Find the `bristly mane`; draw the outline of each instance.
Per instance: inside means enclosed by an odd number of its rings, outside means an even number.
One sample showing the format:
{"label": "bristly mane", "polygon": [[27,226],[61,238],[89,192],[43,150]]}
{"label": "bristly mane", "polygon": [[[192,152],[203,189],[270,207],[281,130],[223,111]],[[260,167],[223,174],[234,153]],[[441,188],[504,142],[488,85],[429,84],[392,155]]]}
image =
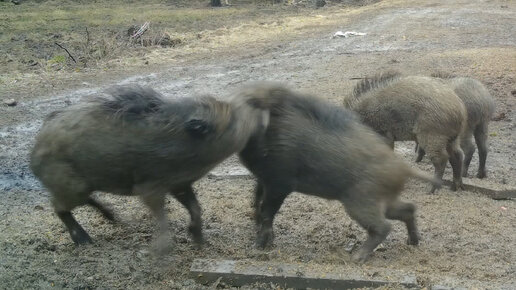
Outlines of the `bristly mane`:
{"label": "bristly mane", "polygon": [[159,111],[160,107],[165,103],[161,95],[157,92],[150,88],[144,88],[140,86],[134,85],[132,86],[121,86],[110,89],[108,93],[110,94],[111,98],[98,98],[97,101],[103,109],[117,117],[142,117],[145,115],[154,113]]}
{"label": "bristly mane", "polygon": [[431,74],[431,77],[445,79],[449,79],[456,78],[457,76],[453,74],[441,71],[439,71]]}
{"label": "bristly mane", "polygon": [[363,79],[358,83],[355,86],[351,95],[344,100],[344,104],[349,108],[350,108],[358,101],[360,96],[370,91],[381,88],[387,85],[391,82],[401,77],[401,73],[397,71],[387,71],[382,73],[377,74],[371,77],[367,77]]}
{"label": "bristly mane", "polygon": [[372,77],[367,77],[365,78],[357,84],[355,86],[353,90],[353,96],[357,97],[364,94],[369,91],[383,87],[391,81],[396,79],[400,77],[401,73],[394,71],[389,71],[377,74]]}

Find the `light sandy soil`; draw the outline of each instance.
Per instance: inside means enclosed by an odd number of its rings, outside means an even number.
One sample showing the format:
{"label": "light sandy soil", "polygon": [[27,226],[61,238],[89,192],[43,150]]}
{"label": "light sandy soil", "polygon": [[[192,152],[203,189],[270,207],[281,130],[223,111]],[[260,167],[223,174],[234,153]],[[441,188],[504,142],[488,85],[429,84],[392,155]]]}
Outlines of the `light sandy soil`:
{"label": "light sandy soil", "polygon": [[[118,223],[109,223],[90,208],[78,208],[74,214],[96,242],[91,246],[75,247],[48,202],[48,194],[29,173],[27,153],[46,113],[79,101],[82,97],[104,90],[108,84],[136,83],[151,86],[169,97],[183,97],[206,92],[224,96],[247,81],[267,79],[281,81],[296,89],[317,95],[339,105],[358,78],[386,69],[398,69],[407,74],[429,74],[436,70],[474,77],[485,83],[497,101],[496,115],[505,114],[505,118],[491,123],[490,130],[487,185],[494,186],[501,184],[516,187],[516,4],[510,1],[382,1],[362,8],[333,11],[331,7],[321,11],[320,20],[313,27],[285,41],[277,40],[254,45],[252,41],[241,49],[232,48],[231,53],[191,55],[179,64],[163,65],[132,75],[103,75],[73,82],[73,86],[62,85],[56,93],[43,95],[34,93],[37,89],[27,89],[16,107],[0,107],[0,287],[5,289],[52,288],[90,289],[133,288],[140,289],[203,288],[187,275],[194,258],[241,259],[281,262],[302,262],[321,269],[333,265],[348,265],[352,263],[345,246],[365,240],[365,232],[346,215],[340,204],[295,193],[287,199],[275,222],[276,239],[274,248],[263,252],[254,248],[255,232],[250,204],[254,182],[250,179],[203,178],[196,186],[203,209],[204,229],[207,242],[202,250],[195,250],[187,234],[188,215],[174,199],[167,204],[173,239],[171,253],[157,258],[150,249],[155,226],[153,218],[136,198],[100,194],[99,198],[116,211]],[[495,201],[479,193],[450,191],[445,187],[435,195],[426,195],[428,185],[413,181],[408,184],[402,197],[417,204],[422,243],[418,248],[405,245],[406,231],[398,222],[384,244],[365,265],[352,265],[364,269],[394,269],[414,274],[422,287],[436,284],[456,287],[504,289],[516,289],[516,204],[514,200]],[[414,161],[413,142],[400,142],[395,150],[407,160]],[[330,39],[336,30],[367,32],[366,36]],[[224,163],[218,172],[232,171],[239,166],[234,158]],[[433,170],[427,160],[416,166],[427,171]],[[475,173],[478,159],[475,154],[469,174]],[[451,171],[448,167],[445,178],[451,179]],[[260,285],[269,289],[275,285]]]}

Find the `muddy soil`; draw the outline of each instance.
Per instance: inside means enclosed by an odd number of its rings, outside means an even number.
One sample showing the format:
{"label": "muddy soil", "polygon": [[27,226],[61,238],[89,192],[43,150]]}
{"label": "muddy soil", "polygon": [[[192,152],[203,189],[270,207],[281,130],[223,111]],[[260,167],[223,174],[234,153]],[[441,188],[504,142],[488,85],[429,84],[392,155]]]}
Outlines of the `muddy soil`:
{"label": "muddy soil", "polygon": [[[405,246],[406,232],[401,224],[393,222],[393,232],[365,265],[353,265],[346,247],[364,240],[365,232],[346,215],[340,204],[295,193],[287,199],[275,222],[276,239],[273,249],[261,251],[254,248],[255,231],[250,204],[254,181],[249,178],[224,178],[228,174],[246,174],[233,157],[196,185],[203,211],[206,246],[201,250],[195,250],[187,233],[187,212],[172,198],[167,205],[172,233],[170,255],[155,256],[152,251],[152,239],[155,228],[154,219],[136,198],[99,194],[99,199],[110,205],[117,213],[117,223],[108,223],[91,208],[79,208],[73,213],[96,242],[92,246],[75,247],[48,202],[48,194],[29,172],[27,155],[44,115],[106,89],[91,83],[70,87],[50,95],[26,98],[16,107],[0,107],[0,288],[10,289],[49,288],[91,289],[96,288],[194,289],[203,288],[187,275],[194,258],[241,259],[307,264],[320,269],[333,265],[351,265],[367,271],[393,269],[416,275],[420,286],[438,285],[473,288],[516,289],[516,204],[514,200],[495,201],[482,194],[465,191],[451,192],[445,187],[435,195],[427,195],[428,185],[414,181],[409,183],[402,196],[419,206],[418,217],[422,238],[420,247]],[[210,92],[222,97],[249,80],[280,80],[296,89],[317,95],[339,105],[358,78],[386,69],[398,69],[407,74],[429,74],[436,70],[474,77],[485,83],[497,101],[496,119],[490,126],[487,185],[495,187],[500,184],[516,187],[516,29],[516,5],[510,1],[421,1],[385,1],[347,12],[342,25],[324,26],[293,41],[277,41],[268,44],[268,49],[245,49],[230,55],[193,58],[184,64],[165,66],[159,70],[122,79],[113,78],[112,84],[136,83],[153,87],[168,97],[175,98]],[[415,159],[412,142],[399,142],[395,150],[409,162]],[[337,30],[366,32],[366,36],[332,39],[331,35]],[[479,161],[476,154],[469,171],[473,177]],[[427,171],[433,170],[426,158],[418,167]],[[449,167],[444,178],[452,179]],[[272,289],[275,285],[259,285]]]}

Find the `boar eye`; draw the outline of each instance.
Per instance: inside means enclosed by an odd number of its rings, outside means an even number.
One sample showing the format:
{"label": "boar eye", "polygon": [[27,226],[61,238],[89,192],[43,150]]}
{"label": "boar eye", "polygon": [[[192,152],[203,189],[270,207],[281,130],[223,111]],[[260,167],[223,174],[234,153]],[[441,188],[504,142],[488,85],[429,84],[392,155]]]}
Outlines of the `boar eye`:
{"label": "boar eye", "polygon": [[193,119],[186,122],[185,127],[186,131],[192,135],[194,137],[199,138],[203,137],[209,133],[212,132],[212,127],[206,122],[203,120]]}

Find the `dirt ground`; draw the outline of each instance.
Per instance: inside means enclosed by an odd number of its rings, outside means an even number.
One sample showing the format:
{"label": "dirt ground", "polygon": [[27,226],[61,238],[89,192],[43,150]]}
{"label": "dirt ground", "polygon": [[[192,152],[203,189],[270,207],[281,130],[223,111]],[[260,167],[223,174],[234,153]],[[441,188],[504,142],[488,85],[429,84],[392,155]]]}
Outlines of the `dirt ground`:
{"label": "dirt ground", "polygon": [[[168,97],[177,98],[208,92],[222,97],[250,80],[279,80],[293,88],[325,98],[339,106],[358,78],[386,69],[397,69],[407,74],[427,74],[439,70],[477,78],[487,86],[497,102],[496,119],[490,123],[487,186],[516,186],[516,4],[512,1],[494,0],[482,1],[392,0],[359,7],[328,6],[309,15],[309,26],[295,26],[291,20],[279,25],[273,36],[264,36],[257,42],[250,33],[247,41],[209,51],[198,49],[182,56],[180,61],[163,61],[152,65],[100,72],[58,76],[51,86],[44,86],[45,78],[34,82],[23,78],[17,83],[8,82],[0,92],[0,100],[14,96],[19,103],[15,107],[0,106],[0,283],[2,289],[49,289],[54,288],[87,289],[199,289],[212,287],[198,284],[189,275],[189,268],[194,258],[252,260],[307,264],[314,268],[349,266],[369,271],[397,270],[416,275],[419,286],[441,285],[451,287],[506,289],[516,289],[516,200],[493,200],[483,194],[465,191],[452,192],[446,187],[434,195],[427,195],[428,185],[411,180],[402,196],[418,205],[417,217],[422,237],[420,247],[405,246],[406,230],[402,224],[393,222],[393,231],[369,261],[362,265],[353,264],[346,249],[349,244],[359,245],[365,238],[365,232],[348,217],[339,203],[295,193],[286,200],[275,221],[275,243],[272,249],[262,251],[254,248],[255,231],[250,204],[254,181],[248,178],[225,178],[224,174],[242,171],[236,159],[230,159],[215,170],[216,174],[198,181],[196,188],[203,211],[206,244],[202,250],[194,249],[187,232],[188,214],[176,201],[170,198],[167,206],[172,234],[170,255],[157,256],[151,251],[155,222],[137,198],[98,194],[99,199],[110,205],[117,215],[117,223],[108,223],[95,211],[86,207],[74,210],[75,216],[96,242],[90,246],[76,247],[49,205],[48,194],[29,172],[27,154],[45,115],[115,84],[137,83],[151,86]],[[412,162],[415,158],[412,142],[398,142],[395,150],[404,158]],[[330,38],[338,30],[364,32],[368,35],[346,38]],[[168,50],[157,50],[147,57],[152,60],[169,60]],[[470,170],[470,177],[474,175],[479,162],[475,154]],[[426,158],[418,167],[429,172],[433,170]],[[242,287],[269,289],[277,286],[265,284]],[[226,41],[243,30],[236,29],[225,36]],[[451,179],[451,171],[448,167],[444,179]]]}

